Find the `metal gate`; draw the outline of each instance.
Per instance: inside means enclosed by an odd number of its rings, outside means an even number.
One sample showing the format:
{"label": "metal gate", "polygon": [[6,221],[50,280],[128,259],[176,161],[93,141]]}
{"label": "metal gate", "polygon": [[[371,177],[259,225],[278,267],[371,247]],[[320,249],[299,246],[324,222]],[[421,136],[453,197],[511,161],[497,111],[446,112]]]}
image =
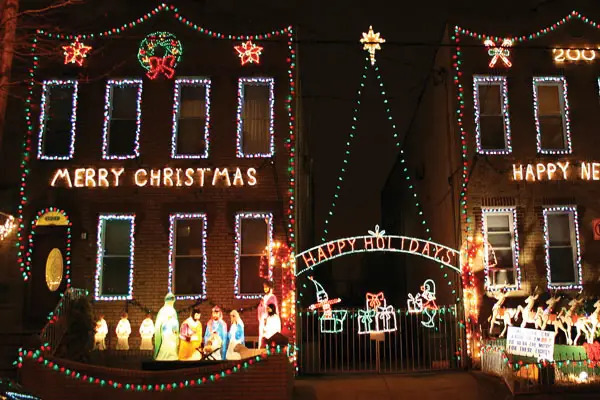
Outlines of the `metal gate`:
{"label": "metal gate", "polygon": [[358,334],[358,309],[347,310],[347,316],[342,323],[344,328],[339,333],[321,333],[320,328],[320,318],[323,314],[316,311],[303,311],[298,313],[297,325],[298,365],[300,374],[331,374],[364,372],[379,373],[413,372],[452,369],[462,367],[463,363],[464,336],[457,322],[457,306],[438,309],[433,329],[422,326],[423,313],[410,313],[405,310],[397,309],[397,330],[393,332],[370,334]]}

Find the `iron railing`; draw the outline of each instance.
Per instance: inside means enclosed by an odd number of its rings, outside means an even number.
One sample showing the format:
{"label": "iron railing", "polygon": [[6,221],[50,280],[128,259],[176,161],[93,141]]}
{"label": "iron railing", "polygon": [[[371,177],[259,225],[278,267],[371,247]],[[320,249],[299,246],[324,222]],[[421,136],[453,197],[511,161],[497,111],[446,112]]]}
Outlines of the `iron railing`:
{"label": "iron railing", "polygon": [[298,353],[298,365],[300,374],[334,374],[360,372],[391,373],[396,372],[411,372],[452,369],[462,367],[461,344],[464,338],[457,323],[456,306],[438,310],[433,328],[427,328],[421,324],[429,318],[419,313],[409,313],[405,310],[396,310],[397,331],[375,334],[358,334],[359,323],[358,310],[347,310],[347,317],[338,324],[342,332],[334,333],[322,333],[320,319],[324,313],[313,311],[299,311],[297,323]]}
{"label": "iron railing", "polygon": [[48,322],[41,331],[40,336],[42,343],[50,347],[49,352],[53,355],[66,332],[68,325],[68,319],[67,317],[71,309],[73,302],[79,298],[87,296],[88,292],[84,289],[68,288],[63,294],[60,300],[52,313],[50,313]]}
{"label": "iron railing", "polygon": [[481,359],[482,371],[491,374],[501,377],[506,383],[513,394],[539,393],[579,389],[580,390],[598,390],[600,386],[600,368],[589,365],[586,357],[581,353],[563,354],[564,359],[547,362],[520,363],[509,358],[506,354],[504,348],[505,341],[493,340],[486,343],[493,344],[494,348],[489,348],[482,352]]}

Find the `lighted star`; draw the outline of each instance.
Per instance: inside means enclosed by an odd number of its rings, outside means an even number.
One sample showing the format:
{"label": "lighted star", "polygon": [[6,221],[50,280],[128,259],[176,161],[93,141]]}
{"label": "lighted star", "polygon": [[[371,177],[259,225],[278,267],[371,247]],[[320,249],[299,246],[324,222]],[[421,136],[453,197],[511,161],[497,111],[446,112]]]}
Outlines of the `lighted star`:
{"label": "lighted star", "polygon": [[234,46],[234,48],[237,52],[241,60],[241,64],[244,65],[247,63],[259,63],[259,58],[263,49],[263,47],[255,45],[249,39],[248,41],[237,46]]}
{"label": "lighted star", "polygon": [[69,45],[63,46],[64,54],[65,57],[64,64],[75,63],[82,66],[86,57],[88,53],[92,48],[91,46],[87,46],[77,40]]}
{"label": "lighted star", "polygon": [[385,43],[385,39],[381,38],[379,32],[375,33],[370,25],[368,33],[362,33],[363,38],[359,41],[364,44],[363,49],[368,51],[370,55],[370,60],[372,65],[376,64],[375,63],[375,54],[376,50],[381,50],[380,44]]}

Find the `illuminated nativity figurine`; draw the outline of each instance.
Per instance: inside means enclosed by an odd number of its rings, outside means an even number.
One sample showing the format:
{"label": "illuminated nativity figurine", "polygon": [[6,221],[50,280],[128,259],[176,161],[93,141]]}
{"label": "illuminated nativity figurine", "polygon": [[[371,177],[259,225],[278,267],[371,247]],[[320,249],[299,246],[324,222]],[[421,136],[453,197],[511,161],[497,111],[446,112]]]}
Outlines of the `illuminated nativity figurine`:
{"label": "illuminated nativity figurine", "polygon": [[321,333],[338,333],[343,331],[343,324],[347,316],[347,310],[332,310],[331,305],[341,302],[341,298],[332,299],[330,300],[327,293],[324,289],[322,285],[311,276],[307,278],[312,281],[315,286],[316,290],[317,303],[310,306],[309,309],[313,310],[321,308],[324,312],[320,317],[320,329]]}
{"label": "illuminated nativity figurine", "polygon": [[[211,318],[207,323],[204,338],[205,345],[208,345],[208,342],[211,341],[210,349],[213,351],[220,347],[221,350],[217,358],[215,353],[211,356],[216,359],[225,359],[227,350],[227,326],[223,318],[222,312],[219,306],[214,306],[212,309],[212,314]],[[220,338],[220,346],[216,346],[216,340],[214,337],[215,334]]]}
{"label": "illuminated nativity figurine", "polygon": [[376,294],[368,293],[366,295],[366,310],[358,310],[359,334],[364,334],[388,332],[392,332],[397,330],[397,326],[396,313],[394,307],[386,304],[386,300],[382,291]]}
{"label": "illuminated nativity figurine", "polygon": [[409,313],[422,313],[424,316],[424,320],[420,322],[424,327],[431,328],[435,326],[434,318],[437,313],[438,307],[436,303],[436,290],[434,281],[431,279],[427,279],[421,287],[421,293],[416,294],[416,297],[409,293],[409,298],[407,302]]}
{"label": "illuminated nativity figurine", "polygon": [[146,318],[142,322],[140,326],[139,331],[141,339],[140,350],[153,350],[152,339],[154,335],[154,323],[152,319],[150,314],[146,314]]}
{"label": "illuminated nativity figurine", "polygon": [[120,320],[117,326],[115,331],[117,336],[117,341],[116,350],[129,350],[129,345],[128,340],[131,333],[131,328],[130,324],[128,320],[128,316],[127,312],[123,312]]}
{"label": "illuminated nativity figurine", "polygon": [[276,314],[278,309],[278,304],[277,299],[273,292],[273,283],[270,281],[263,282],[264,296],[262,297],[258,306],[257,314],[259,325],[259,349],[262,344],[264,338],[263,334],[266,321],[268,317],[268,305],[274,305]]}
{"label": "illuminated nativity figurine", "polygon": [[232,310],[230,314],[231,319],[231,323],[228,336],[228,344],[226,356],[226,360],[238,360],[242,358],[239,353],[235,351],[236,346],[245,344],[244,329],[244,324],[239,314],[236,310]]}
{"label": "illuminated nativity figurine", "polygon": [[269,344],[269,340],[276,334],[281,332],[281,320],[279,316],[276,311],[276,307],[272,304],[268,304],[267,309],[268,316],[265,321],[264,328],[262,334],[263,340],[267,346]]}
{"label": "illuminated nativity figurine", "polygon": [[182,323],[179,336],[180,340],[179,353],[179,359],[185,361],[189,360],[192,361],[201,359],[201,349],[200,349],[202,341],[202,324],[200,320],[201,316],[200,309],[195,308],[190,311],[190,316]]}
{"label": "illuminated nativity figurine", "polygon": [[94,350],[106,350],[106,344],[105,340],[108,333],[108,329],[107,324],[104,318],[104,315],[100,315],[95,327],[94,342]]}
{"label": "illuminated nativity figurine", "polygon": [[178,352],[179,326],[177,313],[174,307],[175,297],[171,292],[165,296],[165,301],[163,306],[158,312],[155,324],[155,331],[154,340],[155,344],[154,351],[154,359],[162,361],[171,361],[178,360]]}
{"label": "illuminated nativity figurine", "polygon": [[214,331],[213,333],[206,338],[205,335],[205,341],[204,354],[206,354],[208,359],[218,360],[222,360],[222,352],[219,350],[224,347],[223,342],[218,332]]}

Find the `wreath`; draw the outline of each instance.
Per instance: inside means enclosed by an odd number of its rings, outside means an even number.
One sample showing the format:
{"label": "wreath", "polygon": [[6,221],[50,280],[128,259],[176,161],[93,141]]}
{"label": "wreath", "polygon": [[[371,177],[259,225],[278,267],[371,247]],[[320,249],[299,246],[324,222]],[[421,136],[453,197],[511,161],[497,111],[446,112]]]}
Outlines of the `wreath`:
{"label": "wreath", "polygon": [[170,79],[174,76],[175,69],[181,58],[183,50],[181,43],[174,34],[167,32],[156,32],[148,35],[144,38],[140,44],[138,52],[138,60],[141,66],[147,70],[147,75],[150,79],[154,79],[161,74]]}

